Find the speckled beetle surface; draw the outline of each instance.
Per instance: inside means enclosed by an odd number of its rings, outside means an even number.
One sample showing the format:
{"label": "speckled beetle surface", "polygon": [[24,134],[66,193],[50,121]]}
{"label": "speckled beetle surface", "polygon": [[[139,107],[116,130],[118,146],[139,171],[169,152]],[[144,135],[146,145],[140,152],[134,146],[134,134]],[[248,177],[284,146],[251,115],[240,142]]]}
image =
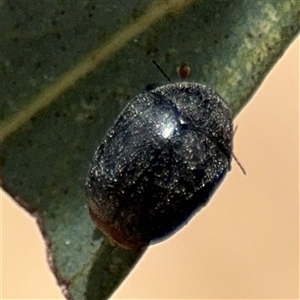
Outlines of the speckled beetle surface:
{"label": "speckled beetle surface", "polygon": [[173,233],[190,219],[194,213],[206,204],[230,168],[232,153],[232,143],[233,133],[231,113],[223,99],[209,87],[196,83],[180,82],[165,85],[134,97],[124,109],[95,152],[90,168],[86,183],[86,189],[91,217],[98,228],[112,240],[124,248],[133,249],[138,249]]}

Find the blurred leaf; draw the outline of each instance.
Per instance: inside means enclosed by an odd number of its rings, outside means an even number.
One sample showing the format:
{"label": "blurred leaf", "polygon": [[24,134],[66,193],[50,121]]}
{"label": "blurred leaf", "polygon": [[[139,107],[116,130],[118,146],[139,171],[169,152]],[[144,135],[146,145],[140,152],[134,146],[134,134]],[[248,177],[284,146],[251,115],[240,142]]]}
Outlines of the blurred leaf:
{"label": "blurred leaf", "polygon": [[226,99],[235,114],[244,106],[267,73],[299,31],[299,4],[296,0],[252,1],[152,1],[59,1],[21,1],[1,2],[0,18],[1,22],[0,34],[1,118],[0,130],[1,150],[1,184],[23,207],[36,216],[48,246],[50,265],[68,299],[105,299],[113,292],[132,267],[141,254],[110,246],[100,232],[95,231],[88,214],[84,191],[85,176],[93,153],[105,133],[130,98],[139,93],[150,83],[163,84],[165,80],[150,61],[154,58],[173,80],[177,81],[176,68],[182,61],[192,67],[192,80],[212,86]]}

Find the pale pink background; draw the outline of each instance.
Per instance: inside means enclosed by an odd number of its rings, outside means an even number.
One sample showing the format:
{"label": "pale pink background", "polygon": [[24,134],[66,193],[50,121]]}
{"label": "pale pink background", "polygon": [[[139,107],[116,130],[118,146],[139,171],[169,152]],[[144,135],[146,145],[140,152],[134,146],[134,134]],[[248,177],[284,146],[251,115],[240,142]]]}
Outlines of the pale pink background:
{"label": "pale pink background", "polygon": [[[136,298],[159,298],[163,299],[182,298],[220,298],[240,298],[244,299],[261,298],[298,298],[299,286],[299,97],[299,38],[290,47],[268,76],[249,104],[235,120],[238,130],[236,134],[234,152],[247,171],[247,176],[243,175],[234,162],[232,170],[207,207],[200,212],[189,224],[173,237],[166,241],[150,247],[135,269],[114,294],[113,299]],[[62,299],[62,295],[46,262],[45,246],[34,219],[3,193],[1,197],[2,209],[2,299]]]}

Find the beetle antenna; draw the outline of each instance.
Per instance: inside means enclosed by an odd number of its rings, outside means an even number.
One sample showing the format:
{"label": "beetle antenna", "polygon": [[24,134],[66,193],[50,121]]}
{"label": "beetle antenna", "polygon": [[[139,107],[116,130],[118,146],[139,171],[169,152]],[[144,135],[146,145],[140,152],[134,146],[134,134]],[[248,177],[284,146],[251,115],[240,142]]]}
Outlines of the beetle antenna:
{"label": "beetle antenna", "polygon": [[232,156],[235,161],[241,170],[244,175],[246,175],[246,173],[245,169],[234,154],[233,152],[232,155]]}
{"label": "beetle antenna", "polygon": [[168,76],[158,64],[155,60],[152,60],[152,62],[158,69],[169,82],[171,82],[171,80]]}
{"label": "beetle antenna", "polygon": [[[232,155],[235,161],[243,173],[245,175],[246,175],[246,171],[245,169],[234,154],[233,152]],[[233,135],[235,135],[237,131],[238,127],[239,126],[235,126]]]}

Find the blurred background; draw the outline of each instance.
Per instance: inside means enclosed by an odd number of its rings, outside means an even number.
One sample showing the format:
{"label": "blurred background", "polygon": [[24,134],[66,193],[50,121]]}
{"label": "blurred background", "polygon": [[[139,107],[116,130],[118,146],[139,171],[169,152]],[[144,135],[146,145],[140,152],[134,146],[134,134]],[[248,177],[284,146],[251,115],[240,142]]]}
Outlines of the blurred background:
{"label": "blurred background", "polygon": [[[207,206],[191,220],[189,224],[168,240],[150,247],[135,268],[111,298],[116,299],[183,299],[299,299],[299,81],[299,37],[291,45],[266,78],[249,103],[234,121],[238,128],[235,136],[234,153],[247,171],[245,177],[234,161],[230,172]],[[2,299],[64,299],[48,266],[45,245],[35,220],[12,200],[6,193],[1,190],[2,237],[1,241],[2,265]]]}

